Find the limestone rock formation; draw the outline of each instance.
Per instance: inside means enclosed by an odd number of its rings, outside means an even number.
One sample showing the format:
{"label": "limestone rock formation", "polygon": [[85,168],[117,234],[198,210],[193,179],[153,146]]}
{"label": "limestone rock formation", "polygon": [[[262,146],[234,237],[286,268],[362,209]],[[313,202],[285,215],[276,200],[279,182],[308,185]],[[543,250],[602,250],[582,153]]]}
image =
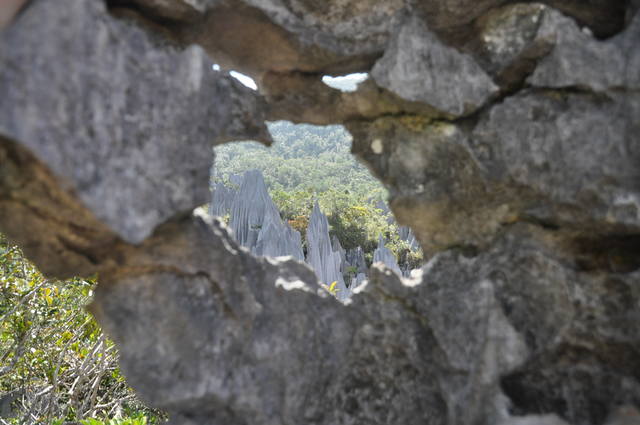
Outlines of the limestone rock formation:
{"label": "limestone rock formation", "polygon": [[366,273],[368,270],[365,259],[364,252],[362,248],[358,246],[358,247],[346,251],[345,256],[345,261],[348,267],[354,267],[357,273]]}
{"label": "limestone rock formation", "polygon": [[346,267],[348,266],[346,262],[346,250],[342,248],[341,244],[339,240],[335,234],[331,238],[331,243],[332,251],[340,254],[340,270],[342,275],[344,276],[346,272]]}
{"label": "limestone rock formation", "polygon": [[383,57],[377,62],[372,71],[372,76],[379,85],[394,92],[404,99],[411,101],[422,102],[450,116],[458,116],[468,114],[485,104],[489,98],[497,93],[498,88],[480,66],[469,56],[448,47],[429,31],[424,22],[418,16],[410,16],[402,25],[400,30],[394,35]]}
{"label": "limestone rock formation", "polygon": [[301,261],[305,259],[302,250],[301,235],[281,220],[279,212],[269,195],[261,173],[257,170],[250,170],[244,174],[239,190],[233,199],[230,211],[230,225],[236,239],[241,245],[246,247],[254,254],[264,256],[290,256]]}
{"label": "limestone rock formation", "polygon": [[[542,4],[486,0],[365,1],[149,0],[32,0],[0,32],[0,227],[48,276],[100,275],[92,311],[118,345],[128,381],[150,405],[168,411],[174,424],[404,424],[473,425],[518,424],[623,425],[640,407],[640,186],[639,2],[547,0]],[[391,208],[399,225],[408,225],[431,261],[405,281],[388,268],[374,267],[366,284],[357,274],[354,295],[342,304],[317,285],[336,280],[346,290],[340,271],[341,254],[332,249],[325,219],[316,206],[308,236],[311,269],[301,262],[253,256],[233,240],[222,225],[190,215],[193,209],[207,202],[212,144],[235,139],[268,139],[263,120],[272,118],[345,125],[354,136],[353,151],[388,188]],[[371,72],[372,77],[353,93],[341,94],[321,83],[323,73]],[[236,69],[255,77],[261,92],[247,90],[221,73],[209,72],[214,61],[226,69]],[[240,241],[266,242],[251,227],[252,211],[238,207]],[[278,222],[265,202],[261,227],[272,233]],[[13,16],[15,10],[12,2],[0,3],[0,16]],[[244,178],[245,191],[257,190],[258,180]]]}
{"label": "limestone rock formation", "polygon": [[367,276],[365,273],[361,272],[354,276],[351,280],[351,282],[349,288],[352,292],[356,290],[361,284],[365,282]]}
{"label": "limestone rock formation", "polygon": [[385,245],[384,239],[380,235],[377,247],[373,254],[373,261],[374,263],[378,262],[382,263],[400,276],[402,276],[402,272],[392,251],[388,248]]}
{"label": "limestone rock formation", "polygon": [[330,285],[336,281],[337,294],[340,299],[347,299],[350,293],[343,279],[342,269],[342,261],[343,253],[341,247],[337,245],[338,251],[334,251],[329,234],[329,228],[327,218],[321,211],[318,202],[316,201],[310,218],[307,230],[307,262],[315,271],[320,282],[326,285]]}
{"label": "limestone rock formation", "polygon": [[[249,109],[256,112],[250,120],[260,117],[257,97],[226,78],[218,78],[210,71],[212,62],[199,47],[184,50],[165,47],[134,25],[105,17],[103,3],[67,1],[56,9],[34,1],[20,17],[21,25],[8,28],[3,34],[0,49],[3,71],[0,77],[0,90],[2,94],[0,131],[8,139],[25,141],[27,147],[65,181],[67,188],[76,191],[80,200],[94,210],[95,215],[125,240],[136,243],[147,237],[157,225],[172,217],[178,211],[189,211],[193,205],[207,203],[207,184],[211,145],[242,136],[269,139],[264,124],[256,125],[259,130],[234,134],[236,125],[248,130],[239,112]],[[235,91],[245,93],[240,105],[224,105],[206,100],[229,98]],[[58,33],[44,44],[39,35],[29,29],[38,24],[43,33]],[[175,112],[187,109],[193,103],[204,105],[192,114],[186,115]],[[83,60],[76,66],[61,70],[51,64],[77,62],[80,56]],[[88,21],[94,26],[91,37],[79,36]],[[137,143],[128,143],[129,137],[135,137]],[[196,126],[191,124],[194,119],[203,124]],[[139,66],[129,65],[134,59]]]}
{"label": "limestone rock formation", "polygon": [[239,187],[241,186],[243,177],[239,175],[233,174],[232,173],[229,177],[229,180],[231,184]]}
{"label": "limestone rock formation", "polygon": [[224,216],[231,213],[234,200],[238,192],[234,188],[225,186],[224,184],[219,182],[213,186],[211,201],[209,205],[209,214],[213,216]]}
{"label": "limestone rock formation", "polygon": [[410,227],[408,226],[399,226],[398,230],[400,238],[408,243],[410,249],[415,251],[419,249],[419,244],[414,235]]}
{"label": "limestone rock formation", "polygon": [[269,215],[263,220],[261,231],[259,232],[255,247],[252,251],[256,255],[277,257],[278,256],[290,256],[299,261],[304,261],[304,256],[302,246],[302,242],[300,233],[292,228],[287,224],[282,222],[279,216]]}
{"label": "limestone rock formation", "polygon": [[[123,364],[133,383],[155,405],[164,406],[184,422],[243,423],[249,410],[256,423],[277,424],[285,414],[292,422],[353,423],[498,423],[510,416],[552,411],[574,423],[602,423],[607,413],[606,405],[639,403],[635,348],[639,334],[635,322],[639,273],[610,276],[578,271],[549,249],[542,230],[530,225],[517,225],[486,253],[471,258],[453,250],[436,256],[408,286],[390,271],[374,271],[367,286],[345,307],[328,298],[319,298],[304,283],[312,273],[300,264],[252,258],[238,249],[223,229],[192,221],[163,228],[163,240],[153,239],[147,242],[153,255],[161,242],[187,249],[180,255],[156,256],[157,266],[168,270],[155,277],[109,277],[98,290],[94,311],[122,348]],[[323,397],[310,396],[300,388],[323,386]],[[135,316],[139,326],[120,326],[117,318]],[[226,265],[226,269],[215,268],[207,252]],[[292,390],[273,393],[274,381]],[[569,391],[573,405],[558,406]],[[588,346],[595,357],[580,357]],[[141,260],[134,255],[125,257],[134,265]],[[175,381],[171,371],[180,370],[181,380]],[[138,356],[140,350],[154,354],[146,358]],[[136,284],[113,284],[115,278]],[[374,406],[384,407],[384,413],[374,410]],[[203,375],[210,384],[202,387]],[[602,406],[588,410],[579,406]],[[322,355],[309,355],[319,349]]]}

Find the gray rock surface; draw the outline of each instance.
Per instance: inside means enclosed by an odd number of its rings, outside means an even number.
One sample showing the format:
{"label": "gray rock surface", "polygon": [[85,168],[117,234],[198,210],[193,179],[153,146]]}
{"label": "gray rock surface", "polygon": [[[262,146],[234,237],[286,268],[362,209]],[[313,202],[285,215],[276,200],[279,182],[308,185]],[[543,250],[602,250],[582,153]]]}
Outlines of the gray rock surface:
{"label": "gray rock surface", "polygon": [[240,187],[241,186],[243,177],[239,175],[233,174],[232,173],[229,177],[229,182],[233,185]]}
{"label": "gray rock surface", "polygon": [[[147,254],[154,254],[153,266],[167,271],[158,276],[105,278],[92,309],[121,347],[122,363],[133,384],[152,404],[169,410],[175,418],[200,417],[196,422],[236,424],[250,420],[266,424],[282,423],[283,415],[293,422],[340,423],[499,423],[515,415],[528,415],[540,410],[554,413],[572,423],[602,423],[607,408],[584,409],[573,406],[600,406],[639,402],[640,386],[634,375],[638,335],[636,317],[638,273],[610,275],[580,272],[561,255],[554,254],[544,231],[529,225],[515,225],[488,252],[472,258],[454,250],[435,256],[416,278],[403,284],[391,270],[374,269],[370,280],[347,307],[330,298],[317,298],[313,289],[314,275],[299,263],[257,259],[238,249],[223,229],[193,220],[163,228],[162,235],[148,241]],[[155,252],[160,243],[170,243],[181,250],[166,257]],[[126,256],[128,266],[146,260],[137,251]],[[580,358],[579,353],[589,346],[596,357]],[[176,382],[171,371],[180,370],[181,381]],[[287,391],[273,392],[275,383]],[[225,263],[226,269],[215,268],[215,263]],[[317,395],[318,385],[323,387],[323,397]],[[130,326],[131,317],[140,325]],[[373,408],[383,405],[384,413]]]}
{"label": "gray rock surface", "polygon": [[398,265],[397,260],[395,256],[391,250],[385,246],[384,240],[381,235],[379,238],[378,245],[373,254],[373,263],[380,262],[393,271],[399,276],[403,275]]}
{"label": "gray rock surface", "polygon": [[348,267],[354,267],[358,274],[362,273],[366,273],[368,270],[365,259],[364,252],[362,248],[358,246],[358,247],[346,251],[345,256],[345,261]]}
{"label": "gray rock surface", "polygon": [[234,200],[238,191],[231,187],[227,187],[222,183],[216,183],[213,188],[212,193],[211,201],[209,205],[209,214],[213,216],[218,216],[222,217],[231,213]]}
{"label": "gray rock surface", "polygon": [[469,114],[484,104],[499,90],[487,74],[472,58],[445,45],[429,30],[424,22],[415,15],[407,19],[391,41],[383,56],[372,69],[371,75],[379,85],[410,101],[422,102],[436,109],[452,116],[457,116]]}
{"label": "gray rock surface", "polygon": [[[132,243],[140,242],[152,233],[155,227],[177,214],[185,213],[209,201],[208,181],[212,144],[243,137],[269,140],[255,95],[238,84],[211,71],[212,62],[199,47],[181,49],[163,44],[135,25],[107,16],[103,2],[76,0],[62,0],[54,6],[45,1],[33,1],[19,16],[19,21],[5,30],[0,41],[0,92],[3,100],[0,104],[0,134],[7,138],[20,141],[58,177],[65,189],[73,191],[95,216],[120,237]],[[56,66],[61,63],[72,64],[66,67]],[[43,42],[42,34],[51,35]],[[193,108],[190,114],[180,113]]]}
{"label": "gray rock surface", "polygon": [[339,240],[335,234],[331,238],[331,246],[333,251],[340,254],[340,270],[342,275],[345,276],[346,272],[347,265],[346,260],[346,250],[342,248],[341,244]]}
{"label": "gray rock surface", "polygon": [[500,423],[500,425],[567,425],[567,422],[563,420],[555,414],[549,415],[530,415],[519,417],[512,417]]}
{"label": "gray rock surface", "polygon": [[[471,145],[474,156],[490,179],[517,184],[533,191],[532,197],[546,197],[544,201],[530,203],[525,213],[543,221],[566,225],[599,221],[604,226],[612,224],[640,229],[640,194],[637,182],[640,150],[634,140],[639,127],[633,117],[640,117],[640,95],[633,93],[626,95],[611,93],[606,99],[590,94],[570,94],[559,96],[548,93],[525,92],[505,100],[480,121],[474,132]],[[520,122],[517,127],[509,122]]]}
{"label": "gray rock surface", "polygon": [[363,284],[366,280],[367,276],[365,273],[361,272],[356,275],[356,276],[352,278],[349,288],[352,291],[354,291]]}
{"label": "gray rock surface", "polygon": [[276,257],[281,256],[290,256],[299,261],[304,261],[304,256],[302,248],[302,242],[300,233],[296,230],[292,229],[288,224],[282,222],[279,215],[267,215],[264,220],[256,242],[255,247],[252,251],[255,255]]}
{"label": "gray rock surface", "polygon": [[[117,343],[127,380],[150,405],[168,411],[174,424],[479,425],[565,422],[572,425],[628,425],[636,419],[640,400],[640,311],[639,118],[637,2],[547,0],[546,6],[510,4],[501,0],[427,0],[419,2],[303,1],[194,1],[132,0],[104,2],[32,0],[0,34],[0,230],[22,246],[29,257],[50,276],[100,275],[92,312]],[[431,260],[406,280],[386,267],[373,267],[366,282],[357,274],[354,294],[342,304],[319,285],[341,280],[341,254],[332,249],[326,219],[316,206],[308,236],[310,264],[317,263],[318,276],[302,262],[253,256],[233,240],[222,225],[192,216],[189,211],[206,202],[212,143],[262,137],[264,117],[345,124],[354,136],[353,151],[388,188],[391,206],[399,225],[409,225]],[[373,71],[373,80],[347,97],[317,87],[323,72]],[[241,237],[267,252],[278,225],[275,213],[262,214],[263,238],[251,228],[251,210],[243,208]],[[266,93],[264,98],[233,83],[222,73],[209,73],[212,61],[252,74]],[[260,182],[246,180],[245,192],[256,191]]]}
{"label": "gray rock surface", "polygon": [[250,170],[245,173],[238,191],[232,202],[229,224],[238,243],[247,248],[254,254],[262,256],[290,256],[301,261],[305,258],[302,251],[301,237],[299,233],[281,220],[279,212],[269,195],[261,173],[257,170]]}
{"label": "gray rock surface", "polygon": [[575,22],[556,13],[546,15],[540,26],[538,38],[554,38],[554,48],[538,65],[528,81],[531,85],[543,87],[576,87],[599,92],[624,87],[631,89],[640,89],[640,50],[637,45],[640,38],[640,15],[636,14],[624,33],[605,41],[596,40],[588,31],[582,31]]}
{"label": "gray rock surface", "polygon": [[409,226],[399,226],[398,230],[400,238],[408,243],[411,250],[416,251],[420,249],[419,244],[413,232]]}
{"label": "gray rock surface", "polygon": [[343,300],[349,297],[350,293],[344,281],[342,273],[342,251],[334,251],[329,234],[329,228],[327,218],[321,211],[318,203],[316,200],[312,213],[310,217],[306,235],[307,245],[307,262],[313,269],[316,273],[319,281],[325,285],[329,286],[336,281],[337,294],[338,298]]}

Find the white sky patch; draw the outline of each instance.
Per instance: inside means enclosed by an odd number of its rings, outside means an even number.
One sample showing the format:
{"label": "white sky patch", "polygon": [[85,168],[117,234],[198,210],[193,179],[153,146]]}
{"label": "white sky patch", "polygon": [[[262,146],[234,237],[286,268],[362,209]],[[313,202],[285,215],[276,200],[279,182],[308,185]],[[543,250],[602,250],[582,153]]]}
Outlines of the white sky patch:
{"label": "white sky patch", "polygon": [[299,280],[297,280],[289,281],[280,277],[278,277],[275,284],[276,287],[280,286],[281,287],[288,291],[293,290],[304,290],[308,289],[308,287],[303,281]]}
{"label": "white sky patch", "polygon": [[354,73],[343,76],[333,77],[326,75],[322,77],[322,81],[327,85],[333,88],[338,89],[344,92],[352,92],[357,89],[357,85],[365,80],[369,77],[368,73]]}
{"label": "white sky patch", "polygon": [[257,86],[254,80],[248,76],[247,76],[236,71],[230,71],[230,75],[236,79],[241,83],[247,87],[253,90],[257,90]]}

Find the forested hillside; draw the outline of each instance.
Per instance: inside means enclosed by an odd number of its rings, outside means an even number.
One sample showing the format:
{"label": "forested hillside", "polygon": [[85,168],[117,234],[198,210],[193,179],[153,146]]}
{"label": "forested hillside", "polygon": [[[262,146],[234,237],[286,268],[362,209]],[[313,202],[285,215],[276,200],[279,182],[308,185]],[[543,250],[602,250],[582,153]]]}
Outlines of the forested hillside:
{"label": "forested hillside", "polygon": [[357,196],[379,199],[385,199],[385,191],[378,181],[373,178],[365,167],[356,161],[350,153],[351,137],[342,126],[326,126],[296,125],[282,121],[270,124],[269,128],[275,142],[273,146],[269,148],[254,142],[248,143],[231,143],[216,147],[215,179],[219,181],[228,181],[229,174],[240,174],[249,169],[257,169],[261,171],[272,195],[280,190],[290,193],[299,192],[324,192],[331,189],[337,189],[351,193]]}
{"label": "forested hillside", "polygon": [[230,176],[235,175],[241,176],[248,170],[256,169],[262,172],[271,197],[280,211],[282,218],[302,234],[304,243],[305,233],[314,202],[318,201],[323,212],[327,215],[331,234],[336,236],[345,249],[363,248],[370,263],[380,235],[384,236],[397,259],[403,259],[416,266],[422,261],[421,253],[410,250],[408,244],[399,237],[397,226],[379,206],[379,202],[387,199],[387,193],[383,186],[350,153],[351,135],[342,126],[327,126],[295,125],[288,122],[277,122],[268,125],[274,140],[273,146],[269,148],[254,142],[224,144],[216,148],[216,157],[212,183],[221,182],[233,188]]}

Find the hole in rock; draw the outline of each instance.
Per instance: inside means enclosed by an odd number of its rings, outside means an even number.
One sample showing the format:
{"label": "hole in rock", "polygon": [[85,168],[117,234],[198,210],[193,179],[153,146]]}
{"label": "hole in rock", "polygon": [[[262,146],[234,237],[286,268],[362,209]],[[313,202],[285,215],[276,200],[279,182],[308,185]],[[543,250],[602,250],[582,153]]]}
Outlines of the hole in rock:
{"label": "hole in rock", "polygon": [[[242,84],[247,87],[253,90],[257,90],[257,85],[254,80],[250,77],[234,70],[229,71],[229,75],[234,78]],[[212,65],[212,70],[216,72],[220,72],[222,70],[219,64],[216,63]]]}
{"label": "hole in rock", "polygon": [[338,89],[344,92],[352,92],[357,90],[358,84],[364,81],[369,77],[368,73],[355,73],[347,75],[334,77],[326,75],[322,77],[322,81],[327,85],[333,88]]}
{"label": "hole in rock", "polygon": [[271,148],[252,142],[226,144],[215,148],[216,157],[211,180],[212,200],[209,206],[209,214],[220,217],[230,228],[237,241],[257,256],[291,256],[312,266],[321,282],[336,290],[339,298],[347,298],[351,290],[365,279],[372,262],[381,261],[400,275],[407,276],[422,264],[422,253],[416,240],[409,228],[397,225],[385,202],[387,195],[382,185],[350,154],[351,136],[342,126],[327,126],[297,125],[284,121],[267,124],[275,142]]}
{"label": "hole in rock", "polygon": [[253,90],[257,90],[257,86],[254,80],[250,77],[241,73],[233,70],[229,72],[229,75],[234,78],[247,87]]}

